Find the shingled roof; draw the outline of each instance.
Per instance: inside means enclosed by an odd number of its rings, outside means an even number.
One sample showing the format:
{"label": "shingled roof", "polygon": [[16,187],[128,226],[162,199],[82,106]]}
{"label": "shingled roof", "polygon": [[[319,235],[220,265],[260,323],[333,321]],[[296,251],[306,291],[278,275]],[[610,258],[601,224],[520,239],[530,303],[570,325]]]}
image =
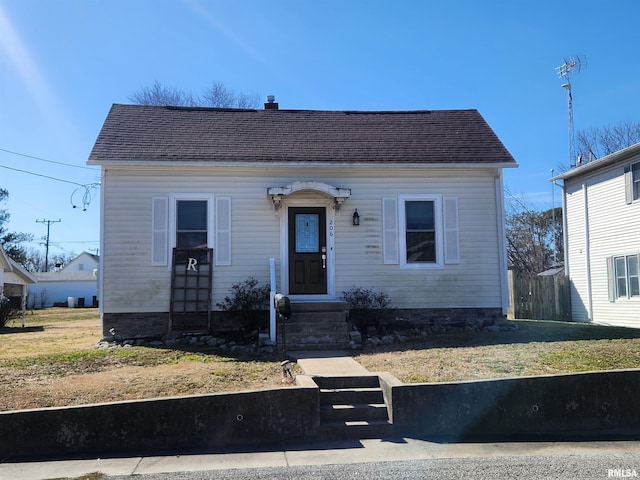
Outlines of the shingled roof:
{"label": "shingled roof", "polygon": [[113,104],[89,158],[89,164],[128,162],[185,162],[260,163],[313,162],[334,164],[353,163],[439,164],[454,163],[489,164],[516,164],[514,159],[477,110],[403,111],[322,111],[300,110],[255,110],[127,105]]}

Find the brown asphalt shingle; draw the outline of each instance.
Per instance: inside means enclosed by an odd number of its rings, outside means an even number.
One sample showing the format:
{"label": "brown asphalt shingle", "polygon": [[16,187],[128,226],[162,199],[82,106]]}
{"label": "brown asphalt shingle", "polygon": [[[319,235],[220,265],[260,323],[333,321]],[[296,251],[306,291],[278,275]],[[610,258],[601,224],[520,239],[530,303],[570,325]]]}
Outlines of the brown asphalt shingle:
{"label": "brown asphalt shingle", "polygon": [[404,111],[394,112],[282,110],[251,110],[127,105],[113,104],[89,158],[89,163],[127,161],[250,162],[397,163],[515,163],[513,158],[477,110]]}

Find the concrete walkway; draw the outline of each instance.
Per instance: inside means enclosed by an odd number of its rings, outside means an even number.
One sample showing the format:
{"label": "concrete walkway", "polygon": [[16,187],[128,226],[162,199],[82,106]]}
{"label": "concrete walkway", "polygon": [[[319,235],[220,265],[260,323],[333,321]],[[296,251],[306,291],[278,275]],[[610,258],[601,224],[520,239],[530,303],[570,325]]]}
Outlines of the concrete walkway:
{"label": "concrete walkway", "polygon": [[306,375],[317,376],[358,376],[371,375],[371,373],[351,357],[344,351],[297,351],[293,352],[289,352],[289,357],[297,362],[303,370]]}

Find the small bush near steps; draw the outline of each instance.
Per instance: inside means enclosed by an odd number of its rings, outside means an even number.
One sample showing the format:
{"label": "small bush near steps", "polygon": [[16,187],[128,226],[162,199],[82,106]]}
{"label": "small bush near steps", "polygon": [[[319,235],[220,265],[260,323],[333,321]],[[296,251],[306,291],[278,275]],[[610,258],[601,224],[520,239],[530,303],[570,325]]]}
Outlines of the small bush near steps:
{"label": "small bush near steps", "polygon": [[259,281],[250,276],[246,281],[231,285],[231,295],[225,297],[222,302],[216,304],[221,310],[234,313],[240,321],[245,332],[259,331],[261,326],[262,320],[266,318],[264,312],[269,310],[270,285],[268,283],[262,286],[258,286]]}
{"label": "small bush near steps", "polygon": [[361,333],[365,334],[374,329],[378,334],[383,329],[382,324],[387,312],[392,309],[390,297],[385,293],[366,288],[353,286],[350,290],[342,291],[342,299],[349,303],[350,309],[349,318],[351,322]]}

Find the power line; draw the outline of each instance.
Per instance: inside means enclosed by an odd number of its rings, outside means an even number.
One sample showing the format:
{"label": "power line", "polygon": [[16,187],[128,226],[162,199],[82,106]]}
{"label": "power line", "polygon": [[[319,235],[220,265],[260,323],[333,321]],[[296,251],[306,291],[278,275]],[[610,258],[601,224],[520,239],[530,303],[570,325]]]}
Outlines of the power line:
{"label": "power line", "polygon": [[93,170],[96,168],[94,167],[87,166],[81,165],[77,165],[60,162],[47,159],[31,155],[21,153],[1,148],[0,147],[0,151],[14,155],[20,156],[37,160],[49,163],[66,166],[76,168],[86,169]]}
{"label": "power line", "polygon": [[67,180],[61,179],[54,177],[25,170],[7,166],[0,164],[0,168],[4,168],[15,171],[28,174],[45,178],[52,180],[71,184],[76,185],[81,187],[85,185],[83,184]]}
{"label": "power line", "polygon": [[90,183],[84,184],[37,173],[0,164],[0,168],[5,168],[14,171],[44,178],[78,186],[72,193],[70,197],[70,201],[73,208],[78,208],[78,206],[74,200],[74,198],[78,192],[83,192],[81,199],[81,202],[83,211],[86,211],[93,198],[92,193],[95,190],[100,186],[100,182]]}

